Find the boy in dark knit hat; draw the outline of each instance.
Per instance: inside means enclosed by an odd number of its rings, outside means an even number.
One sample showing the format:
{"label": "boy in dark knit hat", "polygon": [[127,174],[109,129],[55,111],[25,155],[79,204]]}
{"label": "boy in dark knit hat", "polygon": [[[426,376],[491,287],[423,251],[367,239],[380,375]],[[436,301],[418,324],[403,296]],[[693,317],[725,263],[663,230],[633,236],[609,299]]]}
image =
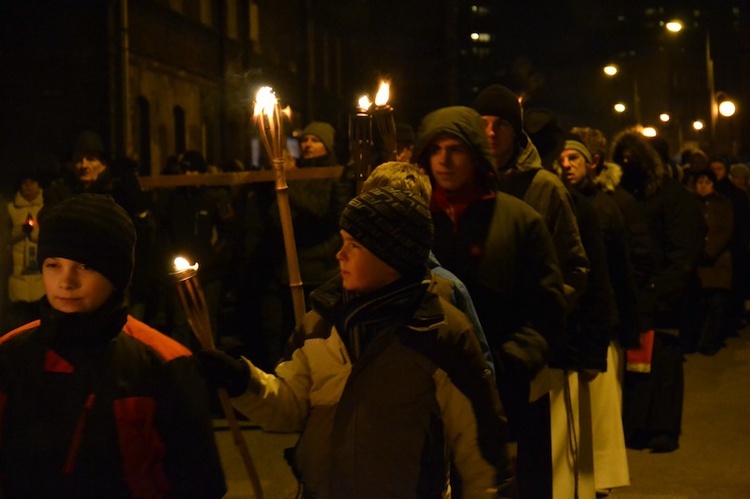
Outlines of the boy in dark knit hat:
{"label": "boy in dark knit hat", "polygon": [[226,489],[211,426],[209,403],[205,385],[199,377],[190,351],[130,316],[124,301],[134,265],[135,229],[127,213],[107,195],[83,194],[65,200],[41,215],[38,256],[46,291],[40,307],[40,319],[0,337],[0,477],[0,490],[4,497],[222,497]]}
{"label": "boy in dark knit hat", "polygon": [[267,431],[302,432],[292,457],[293,467],[305,489],[304,496],[331,498],[442,497],[448,492],[448,470],[453,466],[462,480],[464,497],[508,497],[511,481],[506,449],[506,424],[491,375],[467,317],[428,289],[431,277],[426,265],[434,235],[428,206],[411,192],[386,187],[371,189],[350,201],[339,220],[343,244],[337,255],[341,274],[311,293],[311,309],[290,339],[287,352],[272,374],[265,373],[246,360],[235,360],[218,351],[204,351],[200,358],[214,383],[228,388],[235,407]]}

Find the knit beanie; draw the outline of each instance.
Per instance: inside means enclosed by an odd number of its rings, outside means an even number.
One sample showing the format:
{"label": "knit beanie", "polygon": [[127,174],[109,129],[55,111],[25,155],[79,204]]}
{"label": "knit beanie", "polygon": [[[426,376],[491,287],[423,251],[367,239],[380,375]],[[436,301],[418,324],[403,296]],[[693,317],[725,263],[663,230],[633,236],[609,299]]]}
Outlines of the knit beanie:
{"label": "knit beanie", "polygon": [[351,200],[343,212],[340,221],[340,228],[348,233],[377,257],[402,274],[406,274],[424,269],[433,243],[433,226],[429,208],[418,196],[407,191],[388,187],[380,187],[365,192]]}
{"label": "knit beanie", "polygon": [[45,259],[59,257],[69,259],[87,265],[107,278],[118,291],[124,291],[129,284],[134,265],[134,250],[136,238],[135,228],[128,214],[109,195],[85,193],[73,196],[60,202],[51,208],[43,210],[39,221],[40,227],[37,254],[38,261],[41,269]]}
{"label": "knit beanie", "polygon": [[473,107],[481,116],[495,116],[507,120],[513,127],[516,136],[521,136],[523,125],[522,109],[517,95],[503,85],[495,84],[486,88],[479,93],[476,98]]}
{"label": "knit beanie", "polygon": [[77,138],[74,147],[74,158],[78,159],[84,157],[92,156],[102,160],[105,158],[104,148],[102,139],[100,135],[94,131],[86,130],[81,133]]}
{"label": "knit beanie", "polygon": [[334,146],[335,130],[330,124],[323,122],[312,122],[304,128],[300,134],[300,139],[306,135],[313,135],[319,138],[325,146],[327,151],[329,154],[334,152]]}
{"label": "knit beanie", "polygon": [[565,144],[562,150],[574,150],[580,153],[585,159],[588,164],[593,162],[591,154],[587,147],[578,139],[570,136],[566,138]]}

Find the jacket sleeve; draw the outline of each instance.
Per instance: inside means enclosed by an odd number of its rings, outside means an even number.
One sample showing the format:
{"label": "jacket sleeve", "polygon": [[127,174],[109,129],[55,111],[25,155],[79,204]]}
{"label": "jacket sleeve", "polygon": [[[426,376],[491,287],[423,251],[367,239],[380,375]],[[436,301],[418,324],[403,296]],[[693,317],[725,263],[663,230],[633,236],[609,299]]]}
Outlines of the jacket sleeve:
{"label": "jacket sleeve", "polygon": [[482,357],[478,342],[471,331],[465,331],[461,334],[454,336],[454,341],[446,346],[453,351],[443,356],[445,360],[434,375],[437,397],[448,442],[451,450],[452,462],[461,478],[463,497],[471,498],[488,497],[511,497],[514,485],[514,479],[507,451],[507,424],[492,375]]}
{"label": "jacket sleeve", "polygon": [[544,218],[551,236],[563,276],[565,295],[570,309],[577,299],[583,292],[586,286],[590,264],[582,243],[574,207],[574,202],[570,193],[562,183],[559,178],[547,171],[540,171],[532,182],[534,196],[542,198],[529,203],[532,205],[541,203],[546,205],[544,213],[540,212]]}
{"label": "jacket sleeve", "polygon": [[[520,270],[525,275],[519,279],[522,287],[521,293],[524,298],[521,304],[523,321],[519,328],[512,332],[511,339],[502,345],[502,356],[505,360],[514,362],[521,366],[531,380],[548,361],[561,353],[567,343],[565,328],[565,320],[567,305],[563,289],[563,280],[555,250],[550,235],[541,218],[529,222],[520,256]],[[546,345],[539,345],[537,338],[542,338]]]}
{"label": "jacket sleeve", "polygon": [[309,312],[300,327],[295,330],[288,344],[288,352],[276,367],[274,374],[266,373],[248,361],[250,369],[248,389],[241,395],[232,399],[233,406],[265,430],[281,432],[297,432],[303,430],[311,412],[316,405],[331,405],[338,402],[351,370],[351,364],[345,352],[345,348],[334,328],[326,338],[317,338],[308,341],[306,331],[313,330],[316,317],[315,312]]}
{"label": "jacket sleeve", "polygon": [[157,424],[165,446],[164,470],[171,487],[169,497],[192,497],[221,498],[227,491],[212,426],[209,400],[207,388],[194,360],[191,356],[183,356],[166,363],[162,387],[161,402],[157,401]]}

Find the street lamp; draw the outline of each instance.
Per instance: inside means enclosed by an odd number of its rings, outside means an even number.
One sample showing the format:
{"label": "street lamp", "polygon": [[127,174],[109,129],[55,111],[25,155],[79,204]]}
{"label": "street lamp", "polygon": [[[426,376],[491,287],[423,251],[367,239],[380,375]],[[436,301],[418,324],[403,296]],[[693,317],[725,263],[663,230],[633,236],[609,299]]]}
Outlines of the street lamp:
{"label": "street lamp", "polygon": [[614,110],[618,113],[624,113],[626,110],[627,109],[625,104],[621,102],[618,102],[613,106]]}
{"label": "street lamp", "polygon": [[[633,74],[633,105],[635,124],[640,126],[641,122],[641,109],[640,96],[638,88],[638,78]],[[619,73],[619,67],[614,64],[609,64],[603,67],[603,71],[609,78],[613,77]],[[624,103],[619,102],[614,105],[615,112],[622,113],[627,109]]]}
{"label": "street lamp", "polygon": [[726,117],[730,117],[734,115],[736,111],[736,106],[734,102],[730,99],[722,92],[718,92],[716,97],[718,102],[718,112],[721,116]]}
{"label": "street lamp", "polygon": [[670,121],[671,117],[668,113],[661,113],[659,117],[660,121],[661,121],[664,123],[666,123]]}

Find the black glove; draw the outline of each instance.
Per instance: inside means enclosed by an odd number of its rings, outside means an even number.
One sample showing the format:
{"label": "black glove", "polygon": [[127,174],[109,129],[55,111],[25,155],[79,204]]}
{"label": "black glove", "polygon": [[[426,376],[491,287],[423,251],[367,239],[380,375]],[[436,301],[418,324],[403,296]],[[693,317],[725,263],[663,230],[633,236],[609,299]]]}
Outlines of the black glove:
{"label": "black glove", "polygon": [[195,356],[208,383],[214,388],[226,388],[227,392],[230,397],[237,397],[246,391],[249,381],[249,368],[246,362],[234,358],[220,350],[215,349],[199,350]]}

